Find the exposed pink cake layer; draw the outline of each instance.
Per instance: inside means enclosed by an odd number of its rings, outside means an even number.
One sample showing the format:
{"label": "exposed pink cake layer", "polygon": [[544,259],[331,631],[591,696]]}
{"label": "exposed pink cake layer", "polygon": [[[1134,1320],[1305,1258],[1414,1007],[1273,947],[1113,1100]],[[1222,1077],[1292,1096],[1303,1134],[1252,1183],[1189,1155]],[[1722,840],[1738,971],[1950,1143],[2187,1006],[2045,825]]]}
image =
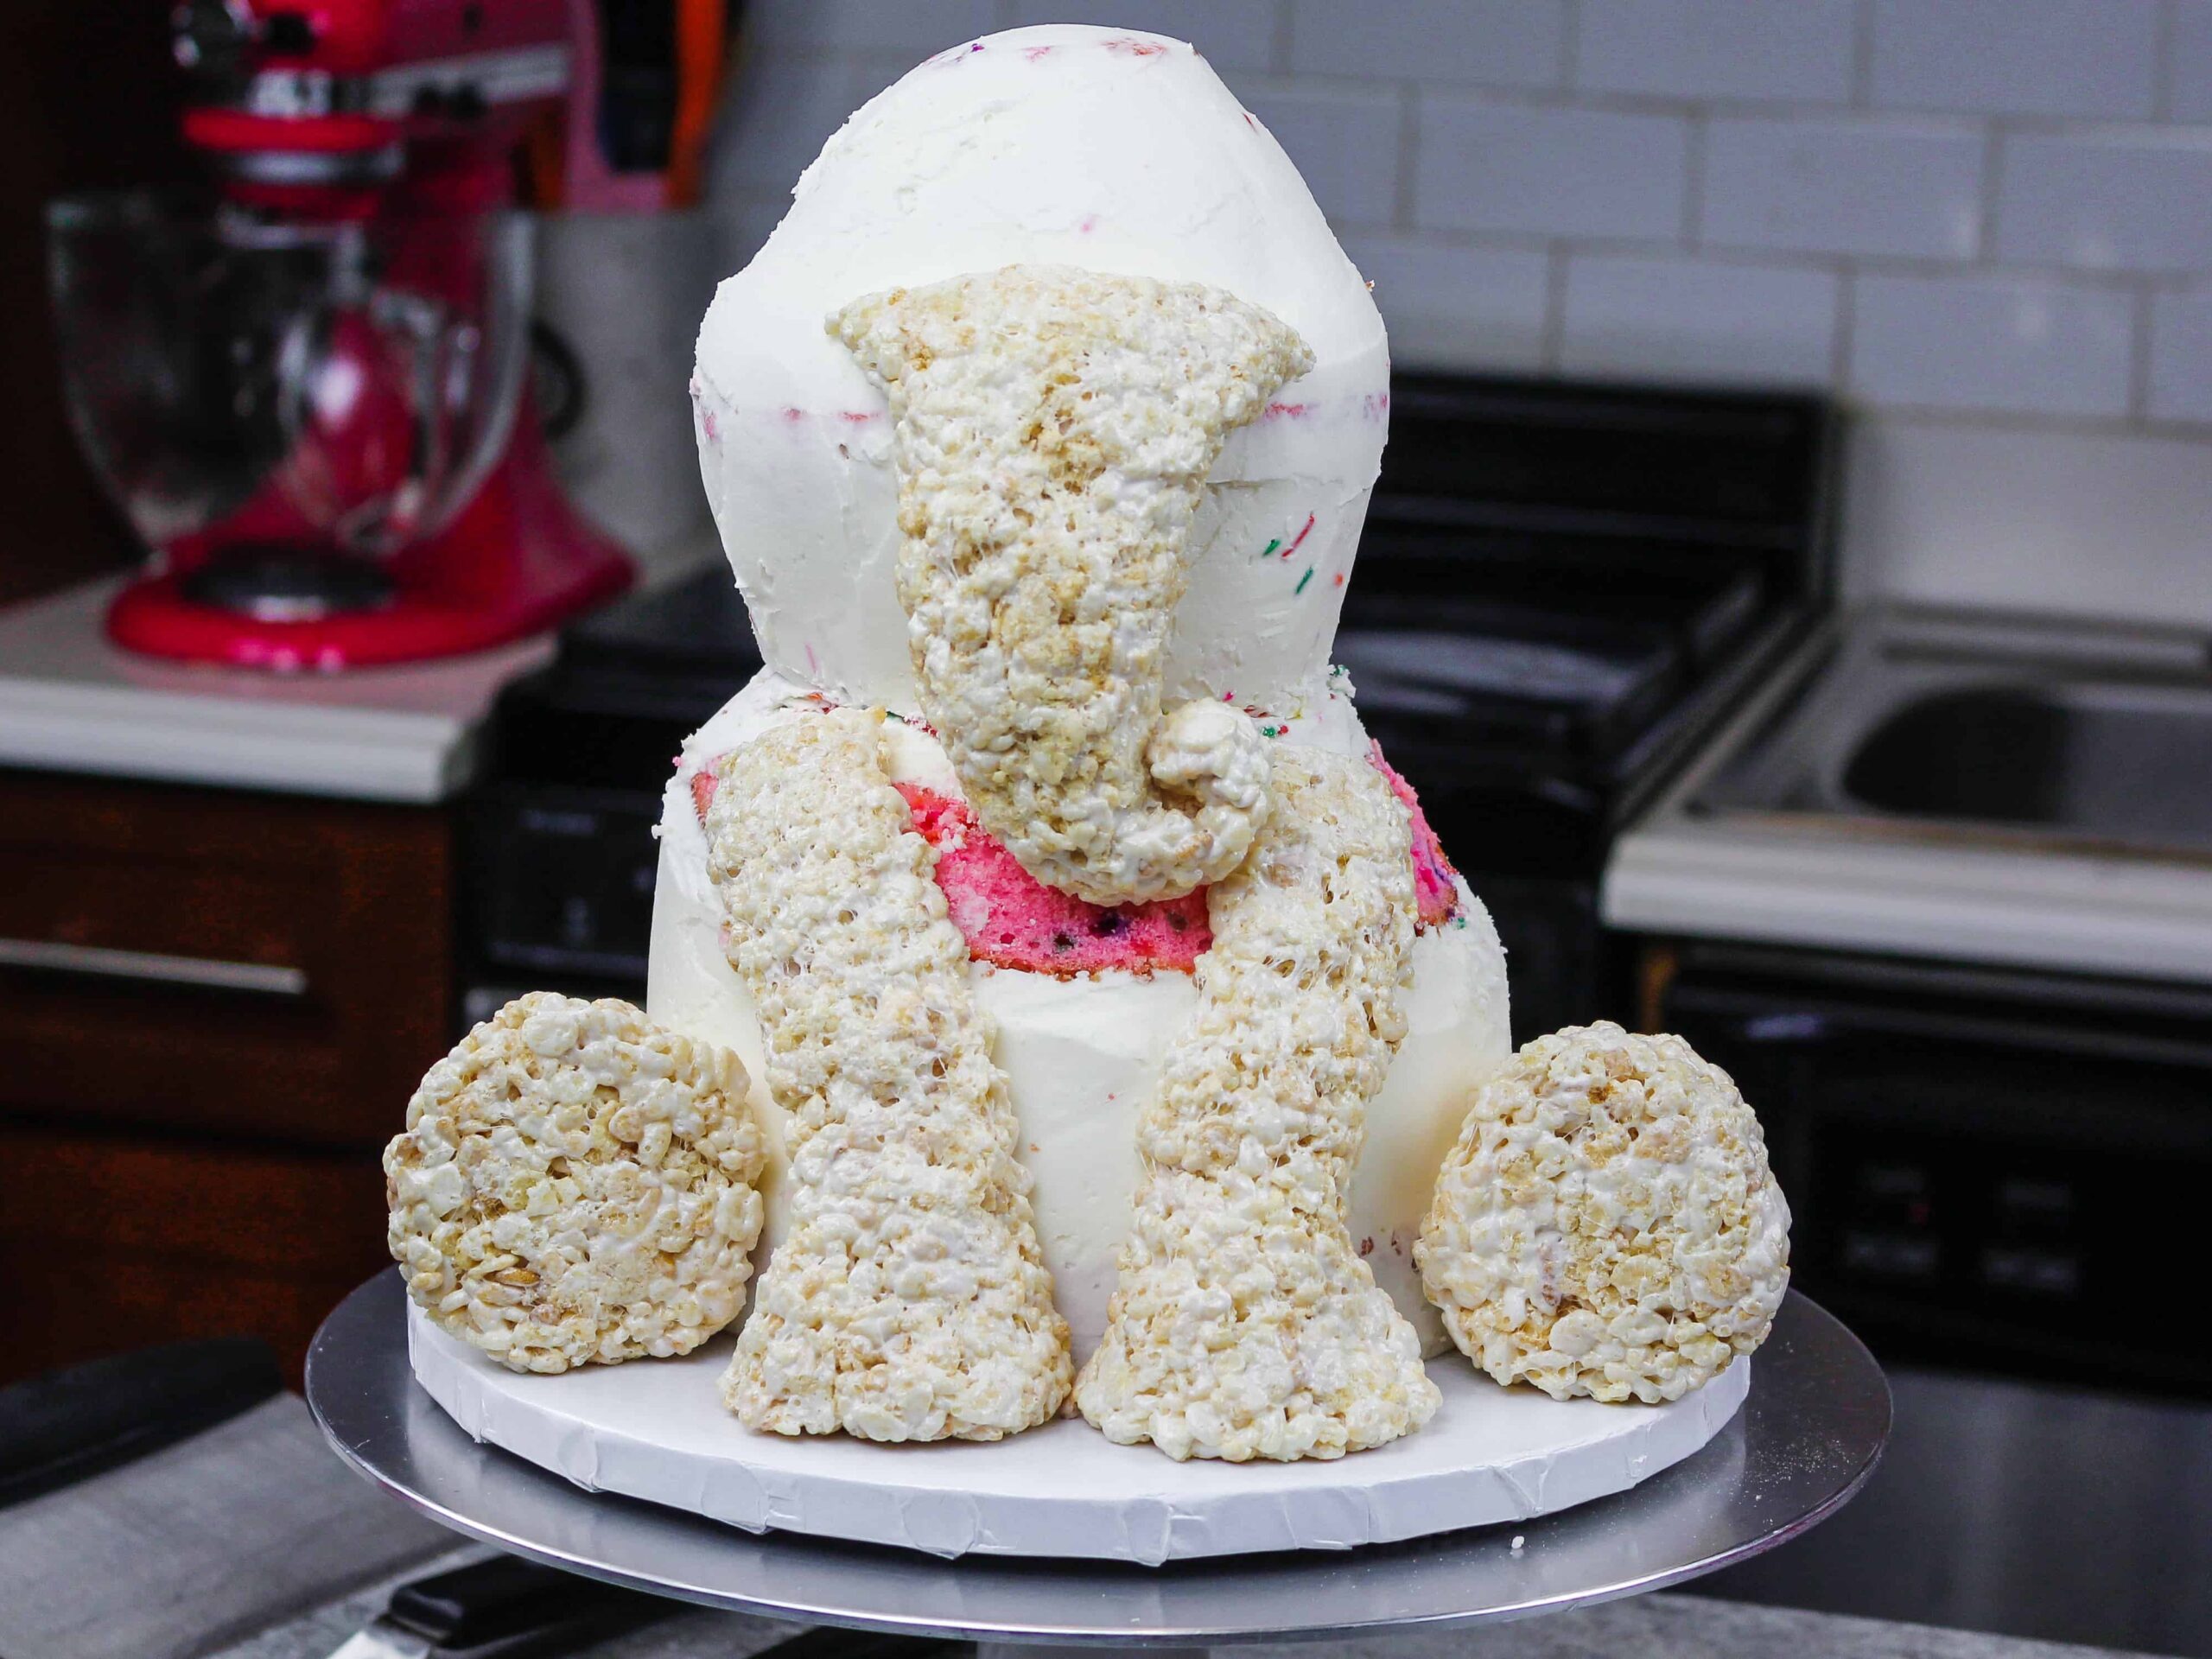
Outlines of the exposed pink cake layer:
{"label": "exposed pink cake layer", "polygon": [[1449,920],[1457,909],[1456,872],[1429,823],[1411,785],[1385,760],[1379,742],[1370,742],[1370,759],[1410,813],[1412,826],[1411,855],[1414,871],[1419,921],[1422,926],[1437,926]]}
{"label": "exposed pink cake layer", "polygon": [[[936,851],[935,879],[946,897],[950,917],[967,941],[972,957],[1001,967],[1067,976],[1115,969],[1146,975],[1161,969],[1189,973],[1211,942],[1205,888],[1171,900],[1108,908],[1094,906],[1039,883],[976,820],[966,803],[915,785],[899,782],[896,786],[910,805],[914,828]],[[1426,928],[1447,922],[1457,910],[1456,875],[1408,781],[1386,762],[1378,742],[1370,746],[1370,759],[1410,812],[1419,923]],[[702,824],[716,785],[711,761],[690,781],[693,803]]]}
{"label": "exposed pink cake layer", "polygon": [[937,851],[936,878],[947,899],[950,916],[968,941],[972,957],[999,966],[1065,976],[1118,969],[1146,975],[1161,968],[1188,973],[1211,943],[1204,889],[1173,900],[1110,907],[1093,906],[1039,883],[976,820],[966,803],[903,782],[897,785],[912,810],[915,829]]}

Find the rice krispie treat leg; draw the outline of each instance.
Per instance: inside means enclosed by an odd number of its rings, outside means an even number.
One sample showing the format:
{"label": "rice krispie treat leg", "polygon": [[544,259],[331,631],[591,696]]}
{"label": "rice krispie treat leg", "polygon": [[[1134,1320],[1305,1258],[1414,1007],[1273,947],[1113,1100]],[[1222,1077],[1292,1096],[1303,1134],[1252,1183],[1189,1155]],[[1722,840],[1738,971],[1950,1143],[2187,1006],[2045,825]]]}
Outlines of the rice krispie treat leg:
{"label": "rice krispie treat leg", "polygon": [[1186,539],[1205,482],[1230,430],[1259,416],[1274,391],[1313,365],[1296,333],[1268,313],[1210,288],[1047,266],[1012,267],[855,301],[830,319],[830,328],[889,395],[903,540],[897,575],[925,715],[938,731],[976,815],[1037,880],[1100,906],[1170,898],[1223,878],[1243,859],[1268,812],[1266,755],[1249,718],[1219,702],[1191,702],[1161,717],[1165,654],[1187,579]]}
{"label": "rice krispie treat leg", "polygon": [[1364,1116],[1402,1039],[1414,910],[1408,816],[1379,773],[1363,761],[1284,747],[1274,753],[1275,810],[1247,864],[1208,892],[1214,944],[1197,967],[1200,1005],[1165,1058],[1159,1091],[1139,1130],[1146,1166],[1103,1341],[1078,1380],[1075,1397],[1085,1417],[1116,1442],[1149,1440],[1173,1458],[1327,1458],[1384,1443],[1420,1428],[1438,1405],[1413,1328],[1376,1285],[1346,1229],[1344,1190],[1363,1138]]}
{"label": "rice krispie treat leg", "polygon": [[785,1433],[845,1432],[875,1440],[995,1440],[1051,1419],[1065,1401],[1072,1376],[1067,1327],[1054,1306],[1028,1204],[1028,1177],[1014,1158],[1015,1120],[991,1051],[992,1029],[970,997],[967,949],[931,877],[932,855],[880,762],[879,714],[842,709],[782,725],[724,756],[707,818],[711,874],[728,917],[729,958],[757,1004],[767,1046],[767,1083],[790,1118],[791,1224],[766,1271],[721,1388],[726,1402],[749,1427]]}
{"label": "rice krispie treat leg", "polygon": [[1789,1209],[1770,1172],[1759,1123],[1730,1077],[1675,1035],[1640,1036],[1605,1021],[1536,1039],[1478,1090],[1457,1143],[1445,1162],[1414,1256],[1427,1292],[1458,1346],[1500,1383],[1529,1382],[1555,1397],[1654,1403],[1681,1398],[1764,1341],[1787,1286]]}
{"label": "rice krispie treat leg", "polygon": [[764,1210],[754,1185],[765,1164],[761,1135],[745,1103],[747,1076],[734,1054],[659,1028],[630,1004],[536,993],[518,999],[482,1023],[427,1073],[408,1106],[406,1129],[385,1151],[391,1254],[404,1267],[410,1295],[441,1325],[517,1370],[557,1373],[578,1363],[686,1354],[740,1313]]}

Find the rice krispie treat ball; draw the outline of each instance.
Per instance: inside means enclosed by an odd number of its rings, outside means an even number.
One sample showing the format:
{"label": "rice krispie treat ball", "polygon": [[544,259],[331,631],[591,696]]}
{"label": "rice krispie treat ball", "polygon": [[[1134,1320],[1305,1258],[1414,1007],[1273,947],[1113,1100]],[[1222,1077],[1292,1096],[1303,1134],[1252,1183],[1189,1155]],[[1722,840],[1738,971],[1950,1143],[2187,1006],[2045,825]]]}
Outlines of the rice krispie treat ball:
{"label": "rice krispie treat ball", "polygon": [[1760,1125],[1730,1077],[1675,1035],[1638,1036],[1604,1021],[1536,1039],[1480,1090],[1440,1179],[1415,1255],[1425,1289],[1459,1347],[1502,1385],[1527,1381],[1554,1397],[1656,1403],[1681,1398],[1764,1341],[1788,1283],[1788,1206],[1770,1173]]}
{"label": "rice krispie treat ball", "polygon": [[764,1210],[754,1185],[765,1163],[761,1135],[745,1104],[747,1077],[735,1055],[657,1027],[631,1004],[535,993],[512,1001],[429,1071],[409,1104],[406,1128],[385,1151],[391,1253],[404,1267],[410,1294],[440,1325],[518,1371],[562,1372],[572,1365],[684,1355],[734,1321],[741,1313]]}

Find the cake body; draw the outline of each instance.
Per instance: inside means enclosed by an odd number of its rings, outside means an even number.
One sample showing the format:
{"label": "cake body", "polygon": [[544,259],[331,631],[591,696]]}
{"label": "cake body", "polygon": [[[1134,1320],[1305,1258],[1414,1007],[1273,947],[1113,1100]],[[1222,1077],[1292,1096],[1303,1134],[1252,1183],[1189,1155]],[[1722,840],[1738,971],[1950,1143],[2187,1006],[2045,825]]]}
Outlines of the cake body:
{"label": "cake body", "polygon": [[[855,114],[798,182],[791,211],[749,266],[722,283],[702,327],[692,393],[703,482],[767,669],[688,742],[664,806],[648,999],[656,1019],[733,1048],[759,1077],[766,1070],[760,1013],[727,959],[726,898],[709,879],[702,820],[722,756],[824,708],[883,709],[883,771],[915,810],[918,836],[995,816],[976,753],[1025,762],[1048,728],[1035,697],[956,696],[941,668],[956,647],[995,673],[1021,650],[1045,548],[994,528],[1017,512],[1019,471],[1052,448],[1038,429],[959,485],[948,443],[969,438],[956,422],[927,439],[903,375],[968,374],[959,419],[1012,381],[1022,350],[1118,305],[1236,312],[1283,347],[1230,364],[1231,416],[1198,467],[1196,506],[1147,556],[1173,547],[1172,626],[1128,652],[1146,678],[1135,724],[1231,731],[1248,751],[1303,745],[1363,766],[1375,757],[1328,656],[1389,425],[1389,348],[1377,310],[1292,163],[1187,43],[1128,31],[1052,25],[969,41],[920,66]],[[1173,1043],[1204,1016],[1188,951],[1090,949],[1040,966],[1037,931],[1007,950],[970,941],[969,988],[1017,1120],[1038,1237],[1078,1365],[1100,1347],[1145,1172],[1139,1129]],[[1503,956],[1486,912],[1429,846],[1414,862],[1424,900],[1382,1090],[1365,1103],[1363,1147],[1341,1197],[1352,1247],[1427,1353],[1446,1345],[1411,1260],[1437,1173],[1475,1089],[1510,1058]],[[1189,411],[1203,353],[1188,331],[1112,354],[1142,332],[1115,326],[1045,382],[1084,388],[1056,429],[1122,430]],[[1204,885],[1071,874],[1029,843],[1054,799],[996,814],[988,853],[1096,907],[1103,932],[1150,928],[1131,905],[1186,903],[1177,926],[1205,925]],[[1131,569],[1145,538],[1079,530],[1093,501],[1080,480],[1056,500],[1080,550],[1116,547],[1077,597],[1059,592],[1062,627]],[[762,1262],[790,1231],[793,1177],[782,1112],[760,1085],[750,1098],[766,1133]],[[1110,443],[1109,501],[1126,503],[1160,483],[1138,445]],[[915,547],[946,524],[947,499],[973,505],[974,528],[938,535],[934,566]],[[950,866],[937,875],[955,919],[979,901]],[[938,592],[920,583],[930,569],[982,576]],[[1011,412],[976,429],[1020,431]],[[1135,601],[1113,612],[1134,636]],[[1027,306],[995,324],[994,304]]]}
{"label": "cake body", "polygon": [[[997,1028],[994,1051],[1022,1128],[1017,1153],[1033,1177],[1035,1224],[1078,1364],[1096,1347],[1141,1173],[1135,1133],[1168,1044],[1198,1007],[1191,976],[1166,968],[1146,975],[1117,969],[1064,976],[969,963],[975,1002]],[[1423,1298],[1411,1256],[1439,1167],[1458,1134],[1470,1097],[1511,1056],[1503,954],[1486,912],[1462,883],[1454,918],[1415,935],[1406,1038],[1368,1115],[1366,1141],[1350,1186],[1350,1225],[1377,1281],[1415,1327],[1428,1354],[1448,1345],[1439,1315]],[[664,798],[647,1007],[668,1027],[734,1050],[755,1079],[750,1103],[766,1130],[767,1166],[759,1183],[767,1210],[757,1259],[762,1267],[789,1224],[784,1118],[763,1085],[764,1041],[756,1010],[724,955],[721,906],[710,884],[694,784],[713,760],[778,722],[810,714],[805,691],[766,670],[690,741]],[[1269,721],[1287,734],[1275,740],[1363,756],[1370,746],[1348,699],[1324,690],[1319,702]],[[958,787],[939,743],[917,727],[888,725],[893,781],[954,796]]]}

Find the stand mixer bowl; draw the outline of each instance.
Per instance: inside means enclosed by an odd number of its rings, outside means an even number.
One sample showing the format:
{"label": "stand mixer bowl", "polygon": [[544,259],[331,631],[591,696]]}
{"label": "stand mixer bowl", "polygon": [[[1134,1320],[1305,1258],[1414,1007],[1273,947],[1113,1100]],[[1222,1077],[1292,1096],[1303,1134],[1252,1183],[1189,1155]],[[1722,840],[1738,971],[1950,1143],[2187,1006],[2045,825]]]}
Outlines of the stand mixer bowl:
{"label": "stand mixer bowl", "polygon": [[508,446],[524,373],[531,282],[530,220],[515,213],[413,215],[325,222],[270,222],[233,207],[133,194],[59,200],[48,207],[50,285],[68,414],[85,454],[162,569],[176,572],[190,601],[277,623],[375,609],[391,601],[392,563],[436,534],[466,505]]}

